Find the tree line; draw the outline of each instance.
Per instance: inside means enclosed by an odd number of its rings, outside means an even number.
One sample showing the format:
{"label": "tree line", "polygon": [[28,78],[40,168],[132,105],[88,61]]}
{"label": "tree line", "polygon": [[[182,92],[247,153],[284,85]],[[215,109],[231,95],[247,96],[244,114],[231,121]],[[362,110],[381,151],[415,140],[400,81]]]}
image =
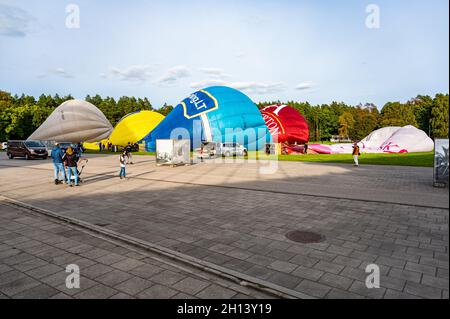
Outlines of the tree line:
{"label": "tree line", "polygon": [[311,141],[321,141],[329,140],[333,134],[349,138],[356,141],[362,139],[376,129],[388,126],[399,126],[412,125],[424,131],[432,138],[448,138],[449,134],[449,94],[437,94],[433,97],[426,95],[419,95],[411,99],[405,103],[397,102],[388,102],[382,108],[380,112],[374,104],[369,103],[353,106],[340,102],[333,102],[330,104],[312,105],[307,102],[286,101],[286,102],[275,101],[258,103],[259,108],[274,104],[286,104],[298,110],[305,118],[309,126],[310,136]]}
{"label": "tree line", "polygon": [[[423,130],[432,137],[441,137],[448,138],[449,104],[449,94],[437,94],[433,97],[420,95],[404,103],[398,102],[389,102],[384,105],[380,112],[376,106],[370,103],[353,106],[340,102],[334,102],[330,104],[312,105],[306,102],[287,101],[283,103],[279,101],[263,102],[256,104],[260,108],[273,104],[287,104],[298,110],[305,118],[309,125],[311,141],[329,140],[333,134],[357,140],[361,139],[377,128],[388,126],[396,126],[413,125]],[[37,129],[53,111],[57,106],[66,101],[74,98],[70,95],[64,96],[43,94],[37,99],[32,96],[22,94],[21,96],[11,94],[0,90],[0,141],[11,139],[25,139]],[[126,114],[140,110],[152,110],[166,115],[173,109],[173,105],[165,104],[155,109],[148,99],[123,96],[117,100],[112,97],[91,96],[87,95],[85,100],[97,106],[114,127]]]}
{"label": "tree line", "polygon": [[[21,96],[11,94],[0,90],[0,141],[5,141],[9,139],[25,139],[32,134],[59,105],[68,100],[74,99],[71,95],[63,96],[56,95],[52,96],[42,94],[37,100],[32,96],[22,94]],[[98,107],[114,127],[124,115],[140,110],[153,110],[166,116],[173,108],[171,105],[165,104],[155,110],[147,98],[121,97],[116,101],[113,97],[103,98],[99,95],[92,96],[87,95],[85,100]]]}

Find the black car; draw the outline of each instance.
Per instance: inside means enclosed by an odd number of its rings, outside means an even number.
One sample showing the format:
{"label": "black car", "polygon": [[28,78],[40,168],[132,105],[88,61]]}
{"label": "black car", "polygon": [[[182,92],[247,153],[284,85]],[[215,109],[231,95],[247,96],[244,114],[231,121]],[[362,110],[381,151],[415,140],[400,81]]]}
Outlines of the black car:
{"label": "black car", "polygon": [[34,158],[47,159],[48,153],[45,146],[42,142],[38,141],[24,141],[12,140],[8,142],[6,152],[9,159],[13,159],[15,157],[25,157],[26,160]]}

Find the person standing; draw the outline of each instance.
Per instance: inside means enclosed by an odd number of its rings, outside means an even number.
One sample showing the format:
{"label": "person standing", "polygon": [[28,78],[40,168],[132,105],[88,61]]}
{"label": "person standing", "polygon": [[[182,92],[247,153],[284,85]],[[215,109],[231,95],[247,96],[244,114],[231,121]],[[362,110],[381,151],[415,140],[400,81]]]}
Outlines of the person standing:
{"label": "person standing", "polygon": [[132,146],[130,142],[128,142],[127,146],[125,148],[125,153],[127,157],[127,163],[132,164],[133,164],[132,151]]}
{"label": "person standing", "polygon": [[122,179],[126,177],[126,170],[125,172],[126,164],[126,151],[125,151],[120,155],[119,159],[120,165],[120,172],[119,177],[120,175],[120,179]]}
{"label": "person standing", "polygon": [[79,157],[81,157],[83,152],[84,152],[84,150],[81,142],[77,143],[76,146],[75,151]]}
{"label": "person standing", "polygon": [[79,186],[78,181],[78,176],[77,165],[78,157],[76,153],[74,151],[72,147],[68,147],[63,157],[63,160],[68,170],[68,182],[71,188],[73,186],[72,183],[72,173],[74,176],[74,182],[75,186]]}
{"label": "person standing", "polygon": [[358,167],[359,165],[359,158],[358,160],[360,153],[360,149],[358,145],[356,144],[358,143],[354,143],[353,147],[353,151],[352,153],[354,161],[354,166]]}
{"label": "person standing", "polygon": [[308,148],[308,143],[305,143],[304,146],[304,154],[307,154]]}
{"label": "person standing", "polygon": [[[54,181],[56,185],[62,182],[66,183],[67,180],[63,162],[63,158],[64,154],[63,150],[59,147],[59,143],[55,143],[55,145],[53,149],[52,148],[51,156],[53,161],[54,171]],[[60,172],[61,172],[63,179],[64,180],[60,180],[59,177]]]}

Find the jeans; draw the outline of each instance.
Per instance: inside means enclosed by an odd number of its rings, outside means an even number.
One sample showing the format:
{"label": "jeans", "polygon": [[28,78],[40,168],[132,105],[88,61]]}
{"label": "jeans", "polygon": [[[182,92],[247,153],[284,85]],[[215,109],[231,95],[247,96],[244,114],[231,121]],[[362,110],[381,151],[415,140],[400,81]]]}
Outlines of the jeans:
{"label": "jeans", "polygon": [[359,165],[358,156],[359,155],[354,155],[353,157],[355,165],[358,166]]}
{"label": "jeans", "polygon": [[75,185],[78,185],[78,175],[77,168],[75,167],[67,167],[68,171],[68,182],[71,183],[71,179],[72,175],[73,174],[75,178]]}
{"label": "jeans", "polygon": [[125,167],[121,167],[121,168],[119,176],[122,177],[126,177]]}
{"label": "jeans", "polygon": [[66,181],[67,179],[66,174],[63,163],[53,163],[54,167],[54,178],[55,180],[59,180],[59,173],[61,172],[63,179],[63,181]]}

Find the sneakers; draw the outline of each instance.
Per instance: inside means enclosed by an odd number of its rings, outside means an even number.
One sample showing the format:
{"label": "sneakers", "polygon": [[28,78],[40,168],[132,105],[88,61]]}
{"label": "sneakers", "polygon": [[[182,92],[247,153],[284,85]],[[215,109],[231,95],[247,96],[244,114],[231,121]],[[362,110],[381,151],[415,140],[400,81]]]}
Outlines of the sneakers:
{"label": "sneakers", "polygon": [[59,180],[57,179],[54,180],[55,185],[58,185],[59,184]]}

